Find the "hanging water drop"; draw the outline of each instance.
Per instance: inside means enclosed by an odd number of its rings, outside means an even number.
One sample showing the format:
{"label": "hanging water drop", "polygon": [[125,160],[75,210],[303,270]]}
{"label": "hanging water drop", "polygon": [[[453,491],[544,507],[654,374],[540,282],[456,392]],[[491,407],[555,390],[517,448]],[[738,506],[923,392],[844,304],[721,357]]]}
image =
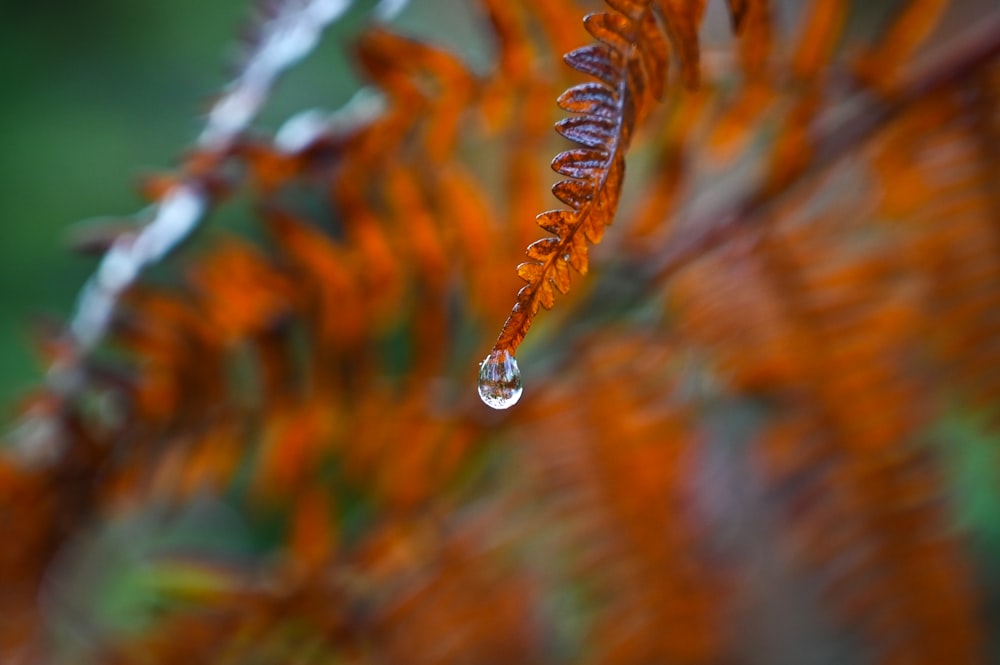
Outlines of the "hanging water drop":
{"label": "hanging water drop", "polygon": [[513,355],[504,350],[494,350],[480,365],[478,391],[481,398],[484,403],[494,409],[505,409],[514,405],[519,399],[522,393],[522,387],[520,373],[516,360]]}

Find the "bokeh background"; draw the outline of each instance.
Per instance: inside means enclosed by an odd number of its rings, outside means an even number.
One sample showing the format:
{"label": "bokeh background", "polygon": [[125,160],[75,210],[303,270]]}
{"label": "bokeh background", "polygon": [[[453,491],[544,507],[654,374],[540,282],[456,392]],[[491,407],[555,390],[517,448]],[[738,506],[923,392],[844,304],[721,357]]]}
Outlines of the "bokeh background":
{"label": "bokeh background", "polygon": [[[31,319],[38,316],[65,320],[81,285],[95,268],[95,259],[70,255],[66,240],[95,217],[128,217],[144,206],[133,185],[142,174],[168,169],[199,132],[206,103],[227,79],[227,65],[239,57],[239,26],[247,23],[250,0],[217,0],[209,4],[192,0],[102,0],[78,4],[43,2],[6,9],[0,20],[0,74],[4,104],[0,104],[0,406],[4,423],[17,396],[42,377],[32,349]],[[137,631],[156,618],[167,589],[209,587],[212,578],[189,580],[192,571],[179,564],[147,565],[164,552],[189,550],[249,559],[284,546],[274,518],[251,510],[239,515],[240,479],[220,497],[200,497],[175,513],[162,513],[154,506],[126,520],[111,521],[69,555],[62,576],[66,599],[87,599],[91,626],[78,627],[80,608],[68,602],[51,621],[59,629],[81,635]],[[945,421],[937,433],[956,525],[976,543],[978,579],[994,599],[1000,586],[992,563],[1000,552],[1000,497],[997,493],[995,442],[966,420]],[[285,78],[258,123],[267,130],[303,109],[340,107],[359,85],[345,52],[376,0],[364,0],[334,27],[319,49]],[[431,32],[435,42],[451,45],[473,33],[461,27],[463,0],[419,0],[399,18],[400,27],[410,33]],[[942,39],[994,6],[995,0],[968,0],[949,13],[937,34]],[[746,528],[737,491],[721,497],[717,525],[729,526],[752,544],[759,537]],[[336,497],[350,538],[369,517],[366,495]],[[857,21],[866,25],[893,3],[855,1]],[[716,485],[730,489],[748,476],[735,473]],[[577,431],[568,451],[582,449],[588,432]],[[586,378],[577,373],[565,381],[580,387]],[[759,584],[762,596],[773,595],[766,583]],[[462,43],[462,53],[482,53]],[[593,348],[610,348],[610,338]],[[746,569],[759,573],[752,558]],[[635,515],[646,515],[646,506],[639,506]],[[573,605],[563,597],[553,602]],[[768,579],[760,573],[752,581]]]}

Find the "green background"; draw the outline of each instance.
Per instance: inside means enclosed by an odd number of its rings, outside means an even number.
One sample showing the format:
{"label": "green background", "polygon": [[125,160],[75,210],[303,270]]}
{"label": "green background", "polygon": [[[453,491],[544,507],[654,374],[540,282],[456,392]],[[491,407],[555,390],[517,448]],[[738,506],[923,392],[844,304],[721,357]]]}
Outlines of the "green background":
{"label": "green background", "polygon": [[4,92],[0,112],[0,400],[7,417],[13,398],[42,377],[39,359],[33,348],[31,319],[42,316],[66,320],[77,291],[97,262],[70,254],[66,241],[72,225],[91,216],[129,215],[143,206],[132,185],[142,169],[166,168],[196,133],[202,101],[222,80],[225,46],[245,9],[238,0],[201,3],[194,0],[155,1],[103,0],[84,3],[45,2],[9,4],[0,26],[0,87]]}

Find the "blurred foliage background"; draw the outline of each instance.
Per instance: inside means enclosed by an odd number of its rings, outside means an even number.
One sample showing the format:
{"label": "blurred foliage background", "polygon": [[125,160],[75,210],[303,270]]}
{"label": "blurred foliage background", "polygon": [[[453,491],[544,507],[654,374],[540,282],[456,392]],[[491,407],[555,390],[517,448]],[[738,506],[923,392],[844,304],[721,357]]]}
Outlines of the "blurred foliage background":
{"label": "blurred foliage background", "polygon": [[[131,184],[144,172],[168,169],[199,131],[206,101],[227,79],[225,63],[238,57],[237,27],[247,21],[251,4],[245,0],[199,3],[189,0],[130,2],[102,0],[81,5],[45,2],[9,8],[0,26],[0,80],[7,102],[0,106],[0,315],[0,401],[6,413],[18,394],[40,378],[40,367],[31,351],[30,318],[45,314],[64,321],[80,288],[96,261],[70,255],[65,242],[75,226],[94,216],[131,216],[144,205]],[[245,522],[223,501],[200,499],[176,514],[162,515],[151,509],[116,523],[109,522],[74,554],[74,568],[64,575],[66,598],[86,598],[97,607],[84,626],[73,613],[55,617],[56,628],[84,636],[88,630],[142,631],[144,622],[153,621],[168,590],[204,592],[216,578],[180,564],[144,565],[160,551],[189,549],[222,553],[235,559],[277,549],[281,535],[272,525]],[[1000,548],[995,443],[973,419],[959,414],[940,423],[940,431],[929,433],[943,449],[957,527],[972,534],[985,576],[977,581],[997,587],[994,564]],[[293,113],[315,107],[334,108],[344,103],[358,86],[345,51],[375,0],[357,4],[307,60],[292,70],[266,108],[260,123],[272,129]],[[460,28],[464,17],[456,0],[423,0],[408,8],[399,21],[406,32],[432,32],[434,42],[459,47],[472,56],[485,53],[460,42],[474,33]],[[965,16],[984,11],[987,2],[958,3],[942,24],[941,35],[969,22]],[[346,533],[367,504],[352,496],[342,501]],[[886,5],[857,1],[854,6],[874,11]]]}
{"label": "blurred foliage background", "polygon": [[[240,54],[240,27],[249,24],[253,4],[245,0],[221,0],[207,4],[193,0],[96,0],[82,4],[47,1],[8,4],[0,24],[0,89],[5,90],[0,110],[0,409],[0,422],[7,423],[17,398],[41,380],[42,368],[32,343],[32,321],[43,317],[66,321],[81,286],[96,267],[96,259],[69,252],[67,240],[91,218],[120,216],[126,220],[144,206],[135,186],[141,175],[169,169],[198,133],[209,101],[225,82]],[[271,131],[296,112],[315,107],[331,109],[341,106],[359,86],[350,55],[351,45],[377,0],[359,0],[306,60],[287,73],[257,123]],[[944,427],[957,486],[962,490],[965,518],[995,546],[1000,540],[992,467],[972,427]],[[424,0],[409,4],[395,22],[399,29],[457,49],[477,67],[484,67],[489,56],[452,0]],[[935,33],[942,41],[990,10],[990,0],[969,0],[952,4]],[[852,20],[875,26],[890,7],[855,1]],[[707,30],[708,44],[720,37]],[[717,2],[709,10],[722,12]]]}
{"label": "blurred foliage background", "polygon": [[[48,2],[7,4],[0,19],[0,89],[4,90],[0,113],[0,369],[0,422],[9,420],[11,403],[42,375],[32,347],[31,320],[40,316],[66,320],[79,289],[97,264],[94,259],[69,253],[66,242],[74,227],[93,217],[131,216],[144,206],[133,185],[145,173],[167,170],[199,132],[208,102],[224,83],[240,52],[239,27],[248,24],[253,4],[244,0],[222,0],[206,3],[190,0],[97,0],[85,3]],[[376,1],[355,2],[350,14],[338,22],[313,54],[284,77],[277,93],[265,108],[259,123],[271,128],[298,111],[314,107],[337,108],[359,85],[349,61],[350,43]],[[435,0],[410,5],[397,20],[410,32],[434,31],[438,42],[468,38],[469,30],[440,30],[462,22],[462,12],[443,11],[449,0]]]}

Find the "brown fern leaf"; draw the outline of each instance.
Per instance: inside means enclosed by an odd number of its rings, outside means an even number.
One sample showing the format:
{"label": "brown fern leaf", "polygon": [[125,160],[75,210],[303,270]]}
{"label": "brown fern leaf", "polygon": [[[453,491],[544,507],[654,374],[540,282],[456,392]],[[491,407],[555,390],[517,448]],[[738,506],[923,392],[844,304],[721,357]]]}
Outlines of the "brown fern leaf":
{"label": "brown fern leaf", "polygon": [[569,52],[564,59],[572,67],[599,80],[570,87],[558,99],[559,106],[574,115],[555,124],[560,135],[582,146],[562,152],[552,161],[552,169],[568,178],[555,184],[552,193],[570,208],[544,212],[537,217],[538,224],[554,236],[538,240],[527,248],[528,261],[518,266],[518,275],[528,283],[520,290],[517,301],[483,369],[488,374],[512,357],[528,330],[539,307],[552,308],[556,291],[567,293],[570,287],[570,266],[582,275],[588,270],[588,242],[598,243],[617,210],[625,169],[625,155],[637,122],[648,110],[650,99],[662,96],[668,55],[667,43],[648,2],[633,0],[608,0],[615,12],[590,14],[583,20],[586,28],[600,43]]}
{"label": "brown fern leaf", "polygon": [[828,62],[843,28],[847,15],[849,3],[844,0],[816,0],[804,11],[798,27],[799,38],[790,58],[790,69],[796,81],[807,82],[820,73],[822,67]]}
{"label": "brown fern leaf", "polygon": [[692,89],[699,85],[700,77],[700,45],[698,37],[698,29],[707,4],[707,0],[658,0],[659,8],[663,15],[671,42],[678,56],[682,81],[687,88]]}

